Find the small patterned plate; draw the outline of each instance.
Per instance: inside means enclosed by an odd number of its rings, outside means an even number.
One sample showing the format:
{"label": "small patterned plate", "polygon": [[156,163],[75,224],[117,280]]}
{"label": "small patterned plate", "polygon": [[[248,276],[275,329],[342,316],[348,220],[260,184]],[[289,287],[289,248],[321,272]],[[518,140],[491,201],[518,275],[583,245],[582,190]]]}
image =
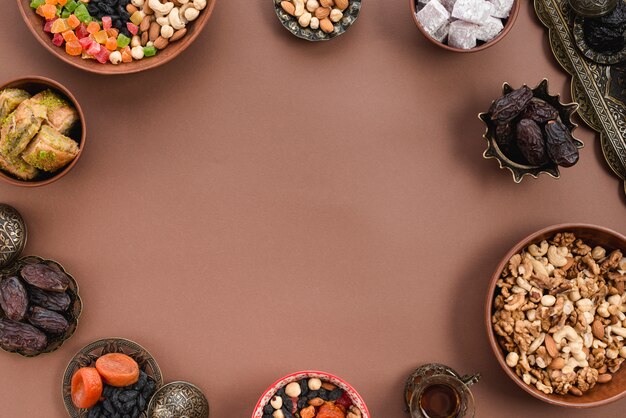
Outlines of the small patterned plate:
{"label": "small patterned plate", "polygon": [[[103,355],[110,353],[123,353],[134,359],[145,373],[155,381],[157,391],[163,384],[163,377],[160,369],[156,361],[150,353],[137,343],[126,339],[118,338],[109,338],[96,341],[84,347],[72,358],[65,371],[62,384],[62,394],[65,407],[70,417],[75,418],[87,418],[89,409],[79,409],[74,406],[71,397],[71,383],[72,377],[77,370],[82,367],[89,367],[94,365],[96,360]],[[143,410],[142,417],[147,417],[146,411]]]}
{"label": "small patterned plate", "polygon": [[574,21],[573,29],[572,30],[577,47],[585,57],[597,63],[604,65],[612,65],[617,64],[626,60],[626,47],[619,52],[611,54],[595,51],[587,44],[584,34],[584,18],[580,16],[577,16]]}
{"label": "small patterned plate", "polygon": [[283,26],[296,37],[310,41],[327,41],[335,38],[345,33],[356,21],[361,10],[361,4],[362,0],[350,0],[349,6],[344,12],[344,17],[338,22],[334,24],[334,31],[330,33],[326,33],[320,29],[314,30],[309,27],[303,28],[298,22],[297,18],[285,12],[281,6],[281,0],[273,0],[276,14]]}

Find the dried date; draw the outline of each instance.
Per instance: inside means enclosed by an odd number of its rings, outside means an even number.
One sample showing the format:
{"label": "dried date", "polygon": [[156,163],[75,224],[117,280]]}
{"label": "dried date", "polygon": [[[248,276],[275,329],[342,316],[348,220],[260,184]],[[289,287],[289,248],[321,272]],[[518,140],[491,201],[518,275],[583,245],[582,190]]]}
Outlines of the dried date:
{"label": "dried date", "polygon": [[63,293],[47,292],[33,287],[29,289],[29,295],[31,303],[53,311],[62,312],[67,311],[71,303],[71,299],[67,293]]}
{"label": "dried date", "polygon": [[501,151],[508,156],[513,148],[515,144],[515,139],[514,126],[510,123],[499,123],[496,127],[496,141]]}
{"label": "dried date", "polygon": [[42,290],[54,292],[65,292],[69,284],[69,279],[62,272],[56,271],[44,264],[30,264],[23,267],[20,273],[23,279],[29,284]]}
{"label": "dried date", "polygon": [[546,142],[548,154],[551,160],[558,165],[564,167],[570,167],[576,164],[579,159],[579,152],[573,140],[570,130],[562,122],[556,121],[551,121],[545,126],[546,136]]}
{"label": "dried date", "polygon": [[28,295],[24,286],[21,282],[18,277],[10,277],[2,279],[0,283],[0,306],[8,318],[17,321],[23,319],[26,314],[28,307]]}
{"label": "dried date", "polygon": [[529,87],[523,86],[522,88],[515,90],[499,99],[494,102],[489,111],[492,120],[499,122],[509,122],[516,118],[526,107],[533,97],[533,92]]}
{"label": "dried date", "polygon": [[557,109],[552,106],[543,100],[538,98],[533,98],[528,104],[522,114],[522,119],[533,119],[536,123],[541,124],[545,123],[551,120],[556,120],[559,115]]}
{"label": "dried date", "polygon": [[66,319],[61,315],[53,311],[36,306],[33,306],[29,312],[28,321],[33,325],[48,333],[56,335],[62,334],[68,329],[69,325]]}
{"label": "dried date", "polygon": [[6,350],[13,351],[18,351],[27,355],[35,355],[40,353],[47,345],[47,338],[44,333],[31,325],[11,320],[3,317],[0,321],[0,347]]}
{"label": "dried date", "polygon": [[539,125],[531,119],[523,119],[518,123],[517,130],[517,144],[522,154],[529,164],[535,166],[540,166],[544,164],[548,161],[548,157],[542,131]]}

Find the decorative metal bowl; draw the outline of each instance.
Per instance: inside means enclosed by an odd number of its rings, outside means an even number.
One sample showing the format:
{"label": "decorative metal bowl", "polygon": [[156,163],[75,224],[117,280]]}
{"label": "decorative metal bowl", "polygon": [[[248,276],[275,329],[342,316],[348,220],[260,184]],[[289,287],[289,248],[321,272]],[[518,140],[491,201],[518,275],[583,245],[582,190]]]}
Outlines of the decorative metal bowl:
{"label": "decorative metal bowl", "polygon": [[309,27],[305,28],[300,25],[297,18],[287,13],[281,6],[281,0],[273,0],[276,14],[283,26],[290,32],[297,37],[309,41],[327,41],[335,38],[343,34],[354,24],[358,17],[362,7],[361,0],[350,0],[349,6],[344,12],[343,18],[338,23],[333,23],[334,27],[334,31],[330,33],[326,33],[320,29],[314,30]]}
{"label": "decorative metal bowl", "polygon": [[[524,176],[530,176],[537,178],[540,174],[545,173],[556,179],[560,178],[560,174],[559,167],[551,161],[541,166],[534,166],[514,161],[504,154],[497,144],[496,137],[496,126],[492,121],[489,113],[485,112],[478,115],[479,119],[486,125],[486,131],[483,136],[487,142],[487,148],[483,154],[485,159],[496,159],[499,163],[501,168],[505,168],[511,171],[514,181],[520,183]],[[571,103],[565,104],[560,101],[560,95],[550,95],[548,91],[548,80],[545,79],[533,89],[533,96],[543,100],[557,109],[561,121],[572,133],[579,126],[572,121],[572,116],[578,109],[579,105],[576,103]],[[502,89],[503,96],[515,90],[509,84],[505,82]],[[584,147],[584,143],[574,137],[574,143],[579,149]]]}
{"label": "decorative metal bowl", "polygon": [[597,63],[604,65],[612,65],[617,64],[626,60],[626,47],[620,51],[615,53],[605,53],[594,50],[588,45],[584,33],[584,17],[580,16],[576,16],[574,20],[572,31],[576,44],[582,54],[587,58]]}
{"label": "decorative metal bowl", "polygon": [[[160,369],[155,359],[148,351],[138,344],[132,341],[121,338],[108,338],[96,341],[84,347],[72,358],[65,370],[62,383],[62,394],[65,407],[70,417],[75,418],[87,418],[89,411],[88,409],[79,409],[74,406],[71,396],[71,381],[74,374],[79,368],[93,366],[96,360],[103,355],[111,353],[122,353],[127,355],[134,359],[138,364],[141,370],[145,372],[149,377],[155,381],[157,390],[163,385],[163,377]],[[146,410],[142,412],[142,417],[147,417],[147,406]]]}
{"label": "decorative metal bowl", "polygon": [[577,14],[584,17],[599,17],[607,14],[614,10],[617,5],[617,0],[568,0],[571,7],[575,12]]}
{"label": "decorative metal bowl", "polygon": [[151,418],[209,418],[209,405],[205,396],[199,388],[190,383],[181,381],[169,383],[163,386],[155,393],[150,402],[148,408],[148,417]]}

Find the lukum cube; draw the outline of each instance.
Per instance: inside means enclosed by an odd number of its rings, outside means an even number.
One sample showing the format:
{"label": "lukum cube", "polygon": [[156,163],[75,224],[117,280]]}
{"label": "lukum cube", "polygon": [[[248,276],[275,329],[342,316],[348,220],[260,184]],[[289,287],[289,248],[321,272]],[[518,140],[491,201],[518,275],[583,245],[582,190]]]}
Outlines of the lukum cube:
{"label": "lukum cube", "polygon": [[32,99],[33,101],[46,107],[47,111],[47,123],[62,134],[66,135],[78,120],[79,118],[78,112],[64,99],[57,94],[50,90],[46,90],[35,95]]}
{"label": "lukum cube", "polygon": [[476,24],[484,24],[490,16],[492,6],[486,0],[457,0],[455,4],[451,15],[453,18]]}
{"label": "lukum cube", "polygon": [[491,14],[494,17],[503,19],[508,18],[512,9],[515,0],[487,0],[494,5],[494,9]]}
{"label": "lukum cube", "polygon": [[55,172],[62,168],[75,158],[78,154],[79,150],[77,143],[72,139],[61,134],[53,128],[48,125],[43,125],[40,131],[22,155],[23,160],[28,164],[41,170],[49,172]]}
{"label": "lukum cube", "polygon": [[7,158],[15,158],[26,148],[31,140],[37,133],[46,117],[46,108],[38,103],[33,103],[32,98],[22,102],[15,110],[5,118],[0,129],[0,152]]}
{"label": "lukum cube", "polygon": [[417,19],[427,33],[432,36],[443,26],[447,23],[450,17],[450,13],[445,8],[438,0],[432,0],[417,13]]}
{"label": "lukum cube", "polygon": [[503,24],[501,20],[494,17],[490,17],[485,24],[479,25],[479,26],[476,32],[476,37],[478,41],[488,42],[492,40],[496,37],[502,32],[503,28]]}
{"label": "lukum cube", "polygon": [[0,123],[24,101],[30,98],[30,94],[23,90],[19,89],[8,88],[0,91]]}
{"label": "lukum cube", "polygon": [[475,24],[459,20],[451,23],[448,38],[448,45],[455,48],[464,49],[470,49],[476,47],[477,43],[476,34],[479,27]]}

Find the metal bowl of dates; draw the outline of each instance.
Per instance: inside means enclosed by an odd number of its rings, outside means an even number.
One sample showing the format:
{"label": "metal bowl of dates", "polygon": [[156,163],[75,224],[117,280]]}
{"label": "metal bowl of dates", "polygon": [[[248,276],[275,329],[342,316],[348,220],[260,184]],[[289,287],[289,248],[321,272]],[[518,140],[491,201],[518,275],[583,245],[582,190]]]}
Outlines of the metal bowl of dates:
{"label": "metal bowl of dates", "polygon": [[[90,409],[79,409],[75,407],[72,401],[71,390],[71,384],[72,378],[76,371],[83,367],[93,367],[97,359],[106,354],[113,353],[122,353],[127,355],[136,361],[139,366],[141,372],[145,373],[148,379],[152,381],[151,386],[152,390],[160,388],[163,384],[163,377],[159,366],[153,356],[144,348],[140,345],[132,341],[121,338],[109,338],[96,341],[82,348],[71,360],[65,370],[62,383],[62,394],[65,407],[70,417],[75,418],[86,418],[94,414],[90,414]],[[145,399],[145,409],[139,413],[141,417],[146,418],[149,399]]]}
{"label": "metal bowl of dates", "polygon": [[626,61],[626,0],[620,0],[614,11],[604,16],[597,18],[585,18],[581,16],[577,16],[574,20],[572,31],[577,47],[585,57],[597,63],[604,65],[613,65]]}
{"label": "metal bowl of dates", "polygon": [[483,154],[485,159],[496,159],[501,167],[511,171],[514,180],[517,184],[526,176],[537,178],[542,172],[556,179],[560,178],[559,166],[570,167],[578,162],[580,148],[585,147],[581,141],[573,137],[572,132],[579,126],[572,121],[572,116],[580,106],[576,103],[561,103],[559,95],[550,95],[548,89],[548,81],[545,79],[532,89],[525,85],[515,91],[507,82],[502,87],[503,96],[492,103],[489,111],[478,115],[480,120],[486,125],[486,131],[483,136],[487,142],[487,148]]}
{"label": "metal bowl of dates", "polygon": [[169,383],[163,386],[155,393],[150,402],[148,408],[148,418],[177,418],[181,417],[190,418],[209,418],[209,405],[207,399],[200,389],[191,383],[180,381]]}
{"label": "metal bowl of dates", "polygon": [[334,30],[329,33],[324,32],[321,28],[314,29],[300,25],[298,18],[288,13],[282,6],[283,0],[274,0],[274,6],[276,15],[283,26],[287,30],[297,37],[309,41],[328,41],[344,34],[356,21],[360,13],[362,6],[362,0],[349,0],[349,5],[343,12],[343,17],[337,22],[333,24]]}

